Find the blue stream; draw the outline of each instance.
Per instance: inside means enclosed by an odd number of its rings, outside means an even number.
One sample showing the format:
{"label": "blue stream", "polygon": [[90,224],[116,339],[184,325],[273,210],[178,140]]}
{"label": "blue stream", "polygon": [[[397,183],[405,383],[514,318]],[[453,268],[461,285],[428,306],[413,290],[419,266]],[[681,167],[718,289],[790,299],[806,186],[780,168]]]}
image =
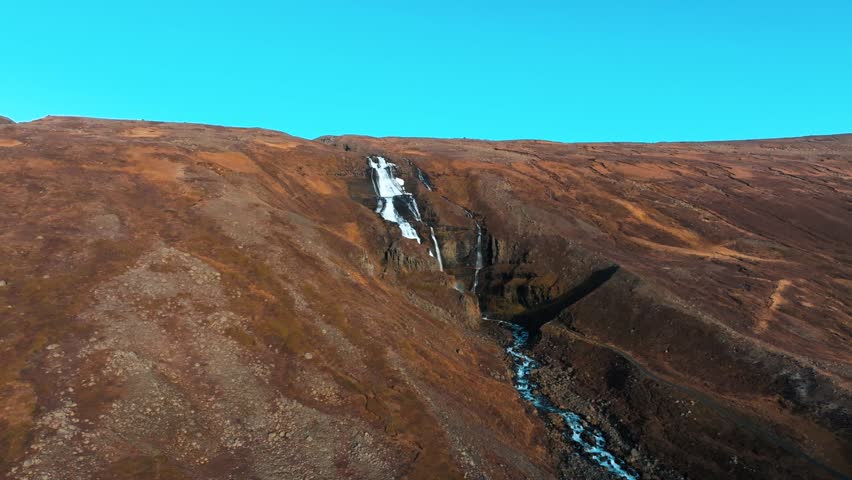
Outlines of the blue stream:
{"label": "blue stream", "polygon": [[533,404],[543,414],[555,414],[561,416],[569,428],[562,435],[577,445],[579,449],[596,463],[610,472],[621,478],[629,480],[638,480],[638,474],[634,473],[627,467],[621,465],[614,455],[606,450],[606,441],[602,434],[588,425],[579,415],[569,410],[558,408],[545,396],[536,392],[538,386],[531,380],[531,372],[538,367],[537,362],[522,351],[529,346],[530,334],[523,326],[507,322],[484,318],[503,324],[512,331],[513,339],[512,345],[506,348],[507,353],[512,357],[515,375],[514,382],[516,390],[520,393],[521,397]]}

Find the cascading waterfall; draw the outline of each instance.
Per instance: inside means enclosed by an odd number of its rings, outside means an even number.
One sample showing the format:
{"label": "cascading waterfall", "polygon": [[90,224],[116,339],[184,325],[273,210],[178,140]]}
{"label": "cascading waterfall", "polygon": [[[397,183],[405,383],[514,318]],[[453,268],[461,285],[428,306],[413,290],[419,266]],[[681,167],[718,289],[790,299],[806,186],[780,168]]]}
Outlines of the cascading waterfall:
{"label": "cascading waterfall", "polygon": [[421,221],[420,213],[415,198],[409,193],[405,192],[403,180],[394,176],[393,171],[394,164],[388,162],[381,156],[367,158],[369,166],[373,169],[372,182],[377,198],[377,207],[375,211],[381,215],[385,220],[398,224],[403,237],[416,240],[420,244],[420,239],[416,231],[413,227],[395,207],[394,201],[398,199],[413,216],[415,221]]}
{"label": "cascading waterfall", "polygon": [[437,240],[435,235],[434,228],[430,226],[431,237],[433,241],[436,254],[437,262],[438,262],[439,270],[443,272],[443,265],[441,251]]}
{"label": "cascading waterfall", "polygon": [[473,283],[471,291],[475,293],[478,286],[478,278],[480,271],[483,267],[484,261],[482,251],[482,231],[479,222],[476,222],[477,233],[476,248],[476,256],[475,271]]}
{"label": "cascading waterfall", "polygon": [[[368,164],[372,169],[372,182],[377,198],[377,207],[375,211],[381,215],[385,220],[398,224],[402,233],[403,237],[416,240],[419,244],[421,241],[417,232],[411,224],[396,207],[395,201],[402,205],[414,222],[422,222],[422,218],[415,198],[411,193],[407,193],[404,188],[404,180],[394,176],[394,170],[395,164],[386,161],[383,156],[367,157]],[[440,247],[434,233],[434,228],[430,226],[431,237],[434,244],[435,254],[430,250],[429,255],[437,258],[439,269],[443,272],[443,265]],[[431,192],[432,188],[425,175],[420,169],[415,167],[419,178]]]}

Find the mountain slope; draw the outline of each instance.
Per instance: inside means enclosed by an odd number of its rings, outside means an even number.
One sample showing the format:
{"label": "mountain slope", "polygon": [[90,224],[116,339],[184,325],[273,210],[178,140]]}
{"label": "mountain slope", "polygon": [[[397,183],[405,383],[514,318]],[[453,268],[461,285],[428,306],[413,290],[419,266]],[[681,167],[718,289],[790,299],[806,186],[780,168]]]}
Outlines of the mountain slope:
{"label": "mountain slope", "polygon": [[[558,421],[546,421],[513,389],[511,365],[501,348],[509,336],[495,323],[480,320],[480,312],[525,324],[537,337],[530,351],[542,364],[535,378],[550,399],[578,412],[604,432],[614,453],[644,477],[700,476],[834,478],[850,473],[850,341],[849,201],[851,136],[711,144],[599,145],[334,137],[310,141],[271,131],[192,125],[50,117],[36,122],[0,125],[2,218],[0,313],[0,473],[10,478],[457,478],[610,478],[563,439]],[[395,163],[402,189],[384,205],[407,217],[418,240],[403,238],[400,228],[376,213],[375,174],[366,158],[378,154]],[[411,198],[418,204],[417,220],[409,215]],[[592,282],[606,268],[612,276]]]}
{"label": "mountain slope", "polygon": [[[568,405],[577,397],[600,398],[632,443],[657,451],[651,457],[699,477],[814,476],[842,477],[852,471],[852,419],[850,329],[850,169],[852,135],[763,141],[671,144],[564,144],[534,141],[497,142],[348,137],[329,137],[319,140],[353,150],[407,158],[428,173],[442,194],[481,214],[492,247],[480,294],[486,313],[543,328],[535,352],[551,361],[539,372],[545,390]],[[612,278],[584,290],[584,285],[609,268],[618,268]],[[566,369],[578,374],[566,380]]]}

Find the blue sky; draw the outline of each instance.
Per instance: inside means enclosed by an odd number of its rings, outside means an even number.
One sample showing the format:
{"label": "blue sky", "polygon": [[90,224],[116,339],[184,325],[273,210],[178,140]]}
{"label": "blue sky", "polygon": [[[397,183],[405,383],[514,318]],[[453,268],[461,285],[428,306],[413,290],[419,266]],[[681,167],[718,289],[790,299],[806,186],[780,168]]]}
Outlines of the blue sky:
{"label": "blue sky", "polygon": [[151,0],[144,2],[26,0],[5,4],[0,22],[4,48],[0,61],[0,113],[21,122],[51,114],[193,122],[271,128],[306,137],[341,133],[501,139],[536,138],[564,141],[641,141],[730,139],[852,132],[852,3],[847,0],[775,1],[526,1],[275,1],[207,2]]}

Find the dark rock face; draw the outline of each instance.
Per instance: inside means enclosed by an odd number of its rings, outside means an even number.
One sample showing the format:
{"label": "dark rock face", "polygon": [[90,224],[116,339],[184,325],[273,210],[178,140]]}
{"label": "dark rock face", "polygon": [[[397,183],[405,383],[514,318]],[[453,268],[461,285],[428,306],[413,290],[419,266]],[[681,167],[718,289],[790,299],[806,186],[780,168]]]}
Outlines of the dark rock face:
{"label": "dark rock face", "polygon": [[[852,399],[824,376],[813,382],[830,391],[831,402],[821,403],[816,396],[794,400],[783,385],[812,371],[783,357],[749,350],[710,325],[703,326],[699,319],[642,291],[648,287],[629,273],[617,273],[607,283],[562,311],[554,322],[544,325],[535,353],[550,360],[545,370],[559,371],[569,369],[582,373],[565,386],[551,373],[543,373],[545,386],[553,397],[563,399],[571,406],[580,398],[603,400],[595,409],[595,414],[609,422],[621,435],[652,454],[654,459],[669,468],[703,478],[832,478],[841,472],[828,464],[820,462],[794,441],[790,431],[780,434],[764,419],[741,412],[705,391],[724,391],[728,396],[760,394],[789,404],[789,411],[810,421],[814,431],[832,432],[840,438],[846,436],[844,420],[834,417],[842,409],[824,407],[829,404],[849,405]],[[677,368],[677,381],[655,373],[669,370],[671,365]]]}
{"label": "dark rock face", "polygon": [[[647,476],[678,479],[678,471],[699,478],[834,478],[842,472],[819,461],[790,439],[776,433],[769,422],[749,416],[702,392],[703,388],[746,396],[755,393],[782,400],[795,414],[807,417],[819,429],[848,437],[850,396],[826,377],[785,357],[752,350],[671,300],[670,295],[615,265],[597,268],[573,283],[554,281],[540,282],[541,277],[551,279],[563,261],[576,273],[579,265],[593,265],[597,262],[579,249],[538,269],[533,253],[494,239],[495,251],[513,251],[502,259],[514,263],[491,265],[484,271],[483,310],[539,332],[534,354],[545,361],[537,377],[546,395],[570,410],[581,412],[610,435],[625,458],[637,446],[641,454],[634,455],[633,467]],[[673,364],[679,377],[675,382],[653,372],[670,373]],[[626,352],[641,352],[636,357]]]}
{"label": "dark rock face", "polygon": [[9,118],[4,116],[0,115],[0,125],[5,124],[14,124],[15,122]]}
{"label": "dark rock face", "polygon": [[399,272],[422,271],[438,271],[438,266],[435,260],[427,257],[423,257],[422,252],[413,250],[405,243],[395,241],[389,246],[385,252],[384,260],[386,266],[394,269]]}

